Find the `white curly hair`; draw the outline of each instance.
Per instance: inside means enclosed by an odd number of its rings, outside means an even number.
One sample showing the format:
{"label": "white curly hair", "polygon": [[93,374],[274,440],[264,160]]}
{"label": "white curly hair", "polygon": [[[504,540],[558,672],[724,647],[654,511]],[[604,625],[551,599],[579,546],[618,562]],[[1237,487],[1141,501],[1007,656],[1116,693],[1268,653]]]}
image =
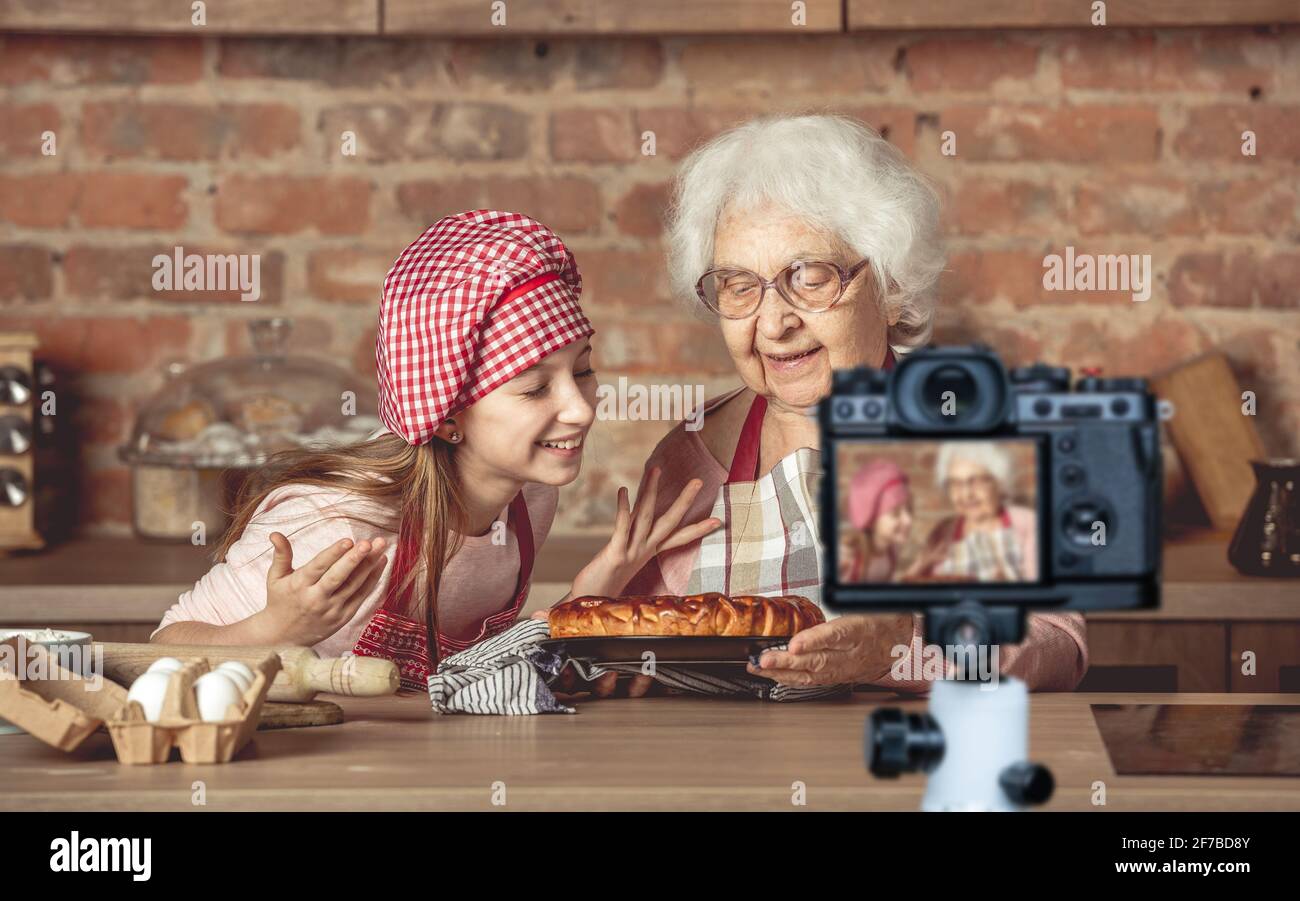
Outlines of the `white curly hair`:
{"label": "white curly hair", "polygon": [[935,485],[942,491],[946,491],[950,468],[954,462],[961,460],[982,467],[991,475],[998,485],[1002,498],[1007,499],[1012,496],[1016,474],[1011,456],[1003,447],[993,442],[981,441],[950,441],[943,443],[937,456],[935,467]]}
{"label": "white curly hair", "polygon": [[900,354],[926,343],[932,331],[938,278],[945,265],[945,251],[939,229],[940,195],[930,180],[916,170],[897,149],[866,124],[843,115],[770,115],[749,121],[714,137],[691,153],[678,169],[668,216],[667,247],[671,286],[678,298],[698,309],[702,307],[694,290],[697,281],[713,264],[715,226],[726,209],[745,210],[766,202],[775,203],[838,240],[869,261],[886,320],[898,317],[889,334],[889,344]]}

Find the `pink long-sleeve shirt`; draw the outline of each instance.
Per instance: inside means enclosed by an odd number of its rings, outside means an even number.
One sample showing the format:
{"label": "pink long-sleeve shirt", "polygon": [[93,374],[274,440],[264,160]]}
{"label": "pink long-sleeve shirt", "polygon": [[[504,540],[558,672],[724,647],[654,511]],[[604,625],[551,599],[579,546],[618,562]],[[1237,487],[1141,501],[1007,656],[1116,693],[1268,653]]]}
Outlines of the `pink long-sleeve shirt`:
{"label": "pink long-sleeve shirt", "polygon": [[[1024,642],[998,647],[999,673],[1019,678],[1035,691],[1072,691],[1078,684],[1088,667],[1086,624],[1079,613],[1028,614]],[[655,514],[662,514],[692,477],[702,479],[703,485],[684,517],[683,523],[693,523],[709,516],[719,490],[728,477],[728,468],[715,458],[701,439],[699,430],[687,430],[681,422],[662,439],[645,463],[646,470],[653,466],[662,467]],[[701,544],[700,540],[652,558],[622,592],[629,595],[684,594]],[[923,645],[922,618],[915,614],[908,654],[897,659],[895,669],[906,676],[925,673]],[[888,690],[911,693],[928,691],[931,678],[895,678],[893,671],[872,683]],[[945,662],[944,675],[952,676],[953,667]]]}
{"label": "pink long-sleeve shirt", "polygon": [[[377,502],[339,489],[292,483],[273,490],[261,503],[239,539],[229,549],[225,561],[215,565],[167,611],[155,632],[175,622],[196,621],[223,626],[239,622],[265,608],[267,576],[273,556],[269,533],[280,530],[292,545],[294,569],[301,567],[327,547],[344,538],[355,542],[384,536],[386,568],[347,625],[312,647],[323,657],[339,656],[352,650],[370,618],[378,611],[386,592],[396,552],[397,531],[383,529],[338,515],[345,510],[379,523],[393,522],[393,514]],[[519,551],[512,521],[505,531],[505,543],[491,530],[483,536],[464,536],[461,547],[444,568],[438,599],[439,627],[447,636],[468,641],[480,636],[485,619],[513,602],[519,570]],[[541,548],[548,534],[556,511],[558,488],[530,483],[523,488],[536,548]],[[497,519],[507,522],[507,509]]]}

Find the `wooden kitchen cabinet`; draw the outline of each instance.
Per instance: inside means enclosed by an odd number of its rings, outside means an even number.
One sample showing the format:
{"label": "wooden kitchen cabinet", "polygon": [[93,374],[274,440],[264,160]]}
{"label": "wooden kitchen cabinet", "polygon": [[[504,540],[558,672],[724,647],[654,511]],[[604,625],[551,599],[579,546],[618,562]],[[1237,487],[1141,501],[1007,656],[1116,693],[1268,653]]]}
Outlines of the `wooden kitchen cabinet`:
{"label": "wooden kitchen cabinet", "polygon": [[[977,3],[959,0],[846,0],[846,27],[851,31],[887,28],[998,28],[1079,28],[1092,26],[1093,3],[1075,0],[981,0]],[[1106,24],[1111,27],[1266,24],[1298,21],[1300,9],[1292,0],[1131,0],[1108,4]]]}
{"label": "wooden kitchen cabinet", "polygon": [[[132,0],[128,2],[104,3],[99,0],[46,0],[40,3],[0,3],[0,28],[7,31],[145,33],[159,34],[178,33],[193,35],[196,29],[191,4],[164,0]],[[379,34],[382,16],[379,0],[296,0],[292,3],[268,3],[263,0],[224,0],[207,6],[202,32],[210,34],[232,35],[305,34]]]}
{"label": "wooden kitchen cabinet", "polygon": [[[1300,622],[1253,622],[1234,624],[1232,628],[1228,664],[1230,690],[1248,692],[1300,692]],[[1243,654],[1247,650],[1255,653],[1255,675],[1247,675],[1242,672]]]}
{"label": "wooden kitchen cabinet", "polygon": [[[1241,576],[1227,561],[1226,549],[1229,533],[1197,530],[1175,533],[1166,542],[1163,555],[1162,606],[1155,611],[1101,612],[1087,616],[1090,667],[1077,691],[1213,691],[1300,692],[1300,580]],[[1256,650],[1257,676],[1240,675],[1240,654],[1243,649]]]}
{"label": "wooden kitchen cabinet", "polygon": [[1223,692],[1228,690],[1226,645],[1228,628],[1222,623],[1148,621],[1099,622],[1088,621],[1089,669],[1077,691]]}
{"label": "wooden kitchen cabinet", "polygon": [[[835,33],[890,29],[1092,28],[1092,5],[1082,0],[807,0],[797,9],[790,0],[730,0],[706,4],[692,0],[657,0],[653,3],[622,3],[605,0],[528,0],[499,10],[485,0],[301,0],[290,3],[268,3],[263,0],[225,0],[210,4],[204,30],[223,35],[290,34],[496,36],[507,24],[512,35],[642,35]],[[46,0],[0,3],[0,29],[16,31],[100,33],[194,33],[191,4],[168,0],[134,0],[105,3],[100,0]],[[1300,21],[1300,9],[1293,0],[1129,0],[1111,5],[1106,23],[1116,27],[1271,25]]]}

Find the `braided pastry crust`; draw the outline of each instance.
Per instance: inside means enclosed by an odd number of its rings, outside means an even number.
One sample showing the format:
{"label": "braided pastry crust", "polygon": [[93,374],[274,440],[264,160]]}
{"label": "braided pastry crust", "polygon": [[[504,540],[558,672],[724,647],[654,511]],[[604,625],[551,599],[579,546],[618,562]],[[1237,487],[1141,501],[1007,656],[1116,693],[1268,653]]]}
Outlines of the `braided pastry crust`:
{"label": "braided pastry crust", "polygon": [[551,637],[622,636],[788,636],[825,621],[822,611],[808,599],[800,596],[765,597],[757,596],[725,596],[717,592],[688,596],[630,596],[617,598],[585,596],[564,601],[551,608],[548,617]]}

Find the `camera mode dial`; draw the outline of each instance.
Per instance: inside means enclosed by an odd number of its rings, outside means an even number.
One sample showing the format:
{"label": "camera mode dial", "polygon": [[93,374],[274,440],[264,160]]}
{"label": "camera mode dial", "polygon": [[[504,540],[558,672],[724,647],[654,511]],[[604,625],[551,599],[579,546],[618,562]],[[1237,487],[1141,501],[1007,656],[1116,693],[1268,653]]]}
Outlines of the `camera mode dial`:
{"label": "camera mode dial", "polygon": [[1070,371],[1067,367],[1056,367],[1041,363],[1036,363],[1032,365],[1014,368],[1009,375],[1010,380],[1017,390],[1023,391],[1060,392],[1069,391]]}
{"label": "camera mode dial", "polygon": [[1121,392],[1147,392],[1147,380],[1139,377],[1109,377],[1090,376],[1080,379],[1076,390],[1080,392],[1112,393]]}

